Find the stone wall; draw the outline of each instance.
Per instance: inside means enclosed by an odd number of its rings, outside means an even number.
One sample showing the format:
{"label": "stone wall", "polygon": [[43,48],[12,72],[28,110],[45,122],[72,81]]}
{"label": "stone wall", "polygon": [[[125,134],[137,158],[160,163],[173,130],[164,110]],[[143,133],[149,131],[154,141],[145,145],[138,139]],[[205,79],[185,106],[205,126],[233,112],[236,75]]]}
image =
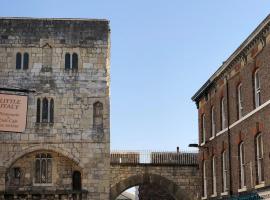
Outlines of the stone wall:
{"label": "stone wall", "polygon": [[[173,199],[178,200],[195,200],[199,198],[200,188],[201,182],[198,166],[183,166],[163,165],[123,164],[112,164],[111,167],[111,183],[110,181],[111,189],[111,200],[115,200],[115,198],[125,190],[135,186],[150,185],[165,191],[166,194],[169,194]],[[162,196],[164,194],[161,192]]]}
{"label": "stone wall", "polygon": [[[18,164],[24,170],[31,170],[34,162],[33,152],[52,151],[54,166],[61,166],[58,161],[61,157],[68,162],[61,167],[76,166],[82,173],[82,188],[88,192],[88,199],[109,199],[109,160],[110,124],[109,126],[110,112],[109,92],[110,78],[109,68],[110,56],[110,42],[108,21],[104,20],[72,19],[48,19],[14,18],[0,18],[0,88],[18,88],[35,90],[37,92],[28,94],[28,106],[26,130],[22,133],[0,132],[0,192],[10,189],[5,178],[9,172],[10,168]],[[37,123],[37,99],[54,98],[54,123]],[[93,104],[100,101],[103,105],[103,128],[101,132],[96,130],[93,123]],[[78,57],[78,70],[65,70],[65,53],[76,53]],[[17,52],[29,54],[29,69],[16,69],[16,56]],[[18,187],[22,190],[35,190],[34,184],[31,177],[31,173],[26,172],[21,174],[24,181]],[[57,172],[59,178],[53,178],[53,189],[70,188],[70,177],[58,182],[63,176]],[[4,93],[14,94],[12,91]],[[64,176],[71,176],[70,172]]]}

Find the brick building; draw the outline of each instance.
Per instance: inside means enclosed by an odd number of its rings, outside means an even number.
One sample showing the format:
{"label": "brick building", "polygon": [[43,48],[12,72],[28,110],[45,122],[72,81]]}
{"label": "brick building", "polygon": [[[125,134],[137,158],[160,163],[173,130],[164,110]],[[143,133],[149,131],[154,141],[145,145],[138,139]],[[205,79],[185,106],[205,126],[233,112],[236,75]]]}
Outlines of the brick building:
{"label": "brick building", "polygon": [[199,122],[199,137],[200,159],[200,166],[202,174],[202,199],[225,199],[232,196],[239,196],[239,197],[260,195],[266,198],[270,193],[270,146],[268,141],[270,141],[270,73],[270,16],[268,16],[251,34],[208,80],[191,99],[197,103]]}
{"label": "brick building", "polygon": [[[22,18],[0,18],[0,93],[16,95],[28,95],[27,123],[25,131],[20,133],[12,132],[0,132],[0,199],[89,199],[94,200],[109,199],[110,183],[110,147],[109,122],[110,112],[109,91],[110,75],[109,71],[110,55],[110,37],[109,22],[105,20],[75,19],[44,19]],[[27,90],[36,91],[25,94]]]}

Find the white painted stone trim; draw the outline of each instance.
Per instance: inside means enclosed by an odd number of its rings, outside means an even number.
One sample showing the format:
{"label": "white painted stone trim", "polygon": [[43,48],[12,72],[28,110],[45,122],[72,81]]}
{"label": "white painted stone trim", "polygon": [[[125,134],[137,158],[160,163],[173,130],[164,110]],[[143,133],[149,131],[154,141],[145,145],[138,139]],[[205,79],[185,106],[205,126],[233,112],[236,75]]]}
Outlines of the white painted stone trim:
{"label": "white painted stone trim", "polygon": [[229,194],[228,193],[227,191],[222,193],[221,192],[221,196],[225,196]]}
{"label": "white painted stone trim", "polygon": [[263,182],[257,185],[255,185],[255,189],[257,189],[265,187],[265,182]]}
{"label": "white painted stone trim", "polygon": [[247,191],[247,190],[246,186],[242,187],[244,188],[238,189],[238,193],[241,193]]}

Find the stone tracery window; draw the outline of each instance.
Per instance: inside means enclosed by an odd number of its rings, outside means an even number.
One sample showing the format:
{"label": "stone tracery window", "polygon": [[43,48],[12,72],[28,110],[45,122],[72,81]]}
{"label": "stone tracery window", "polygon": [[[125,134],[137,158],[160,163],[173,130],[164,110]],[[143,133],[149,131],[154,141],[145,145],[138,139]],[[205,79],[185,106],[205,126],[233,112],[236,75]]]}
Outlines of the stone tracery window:
{"label": "stone tracery window", "polygon": [[102,133],[103,131],[103,104],[100,102],[96,102],[93,107],[94,110],[93,115],[93,127],[98,133]]}
{"label": "stone tracery window", "polygon": [[36,121],[36,123],[53,123],[54,121],[54,102],[53,98],[48,98],[44,97],[46,98],[38,98],[37,101]]}
{"label": "stone tracery window", "polygon": [[48,183],[52,183],[52,158],[50,154],[46,153],[41,153],[37,155],[36,154],[35,169],[35,183],[44,184]]}

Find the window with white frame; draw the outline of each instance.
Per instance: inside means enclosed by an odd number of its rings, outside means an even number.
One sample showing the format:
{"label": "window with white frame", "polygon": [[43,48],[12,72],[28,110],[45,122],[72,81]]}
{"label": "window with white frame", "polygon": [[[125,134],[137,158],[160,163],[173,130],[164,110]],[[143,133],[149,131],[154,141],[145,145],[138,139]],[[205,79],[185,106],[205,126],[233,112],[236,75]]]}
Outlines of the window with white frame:
{"label": "window with white frame", "polygon": [[214,107],[212,107],[211,112],[211,129],[212,137],[214,137],[216,133],[216,129],[215,118],[215,111]]}
{"label": "window with white frame", "polygon": [[241,119],[243,116],[243,106],[242,91],[242,84],[239,84],[237,90],[237,97],[238,113],[238,119]]}
{"label": "window with white frame", "polygon": [[256,145],[256,180],[257,184],[259,184],[263,183],[264,179],[264,175],[263,162],[263,146],[262,135],[260,134],[259,133],[256,137],[255,141]]}
{"label": "window with white frame", "polygon": [[239,183],[239,188],[241,189],[245,188],[245,159],[244,144],[242,141],[239,145],[239,176],[240,182],[239,180],[240,185]]}
{"label": "window with white frame", "polygon": [[221,117],[221,130],[225,129],[226,122],[225,109],[225,101],[223,97],[221,100],[220,108],[221,106],[221,111],[220,115]]}
{"label": "window with white frame", "polygon": [[227,155],[226,151],[223,151],[222,156],[222,187],[223,185],[222,190],[222,192],[226,192],[228,191],[227,182],[227,175],[228,171],[227,166]]}
{"label": "window with white frame", "polygon": [[207,180],[206,176],[207,178],[206,173],[206,161],[203,161],[202,165],[203,169],[202,168],[203,176],[203,197],[207,197]]}
{"label": "window with white frame", "polygon": [[204,113],[202,116],[202,120],[201,118],[202,121],[201,122],[202,138],[201,142],[204,143],[205,143],[206,139],[206,118]]}
{"label": "window with white frame", "polygon": [[259,107],[261,103],[261,89],[259,75],[258,70],[256,70],[254,74],[254,96],[255,108]]}
{"label": "window with white frame", "polygon": [[216,170],[216,158],[214,155],[212,158],[212,194],[215,195],[217,194],[217,185]]}

